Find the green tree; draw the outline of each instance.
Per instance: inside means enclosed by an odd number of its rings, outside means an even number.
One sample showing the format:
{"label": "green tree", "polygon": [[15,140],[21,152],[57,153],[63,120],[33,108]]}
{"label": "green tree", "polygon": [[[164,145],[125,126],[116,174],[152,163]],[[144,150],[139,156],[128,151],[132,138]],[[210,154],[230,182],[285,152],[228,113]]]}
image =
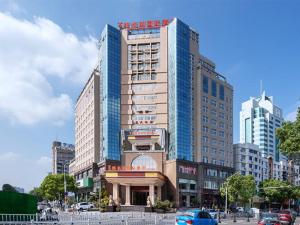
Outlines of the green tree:
{"label": "green tree", "polygon": [[3,184],[2,189],[2,191],[9,192],[18,192],[16,190],[12,185],[8,184]]}
{"label": "green tree", "polygon": [[259,196],[263,197],[267,197],[268,201],[271,202],[277,202],[281,204],[281,205],[287,200],[299,196],[299,189],[285,181],[282,181],[274,179],[269,179],[261,182],[259,186]]}
{"label": "green tree", "polygon": [[100,198],[100,209],[101,211],[105,211],[107,206],[108,206],[109,202],[109,196],[107,190],[104,188],[101,189]]}
{"label": "green tree", "polygon": [[300,108],[299,106],[297,115],[296,120],[295,122],[288,121],[283,123],[282,127],[278,128],[276,131],[276,136],[278,137],[279,141],[279,142],[278,146],[282,153],[286,155],[291,157],[295,155],[299,155],[300,153]]}
{"label": "green tree", "polygon": [[236,203],[239,202],[243,204],[245,206],[254,195],[256,190],[255,180],[253,176],[249,175],[245,176],[238,173],[236,173],[229,177],[228,177],[220,189],[221,197],[225,197],[226,193],[226,189],[227,189],[228,201],[232,203]]}
{"label": "green tree", "polygon": [[37,197],[38,199],[38,201],[42,201],[43,199],[43,195],[41,189],[37,187],[33,187],[35,188],[28,193],[30,194]]}
{"label": "green tree", "polygon": [[[62,200],[64,197],[64,175],[62,174],[52,174],[45,177],[40,187],[40,191],[41,191],[43,197],[48,200]],[[69,192],[76,192],[77,188],[74,177],[66,174],[66,178],[67,190]]]}

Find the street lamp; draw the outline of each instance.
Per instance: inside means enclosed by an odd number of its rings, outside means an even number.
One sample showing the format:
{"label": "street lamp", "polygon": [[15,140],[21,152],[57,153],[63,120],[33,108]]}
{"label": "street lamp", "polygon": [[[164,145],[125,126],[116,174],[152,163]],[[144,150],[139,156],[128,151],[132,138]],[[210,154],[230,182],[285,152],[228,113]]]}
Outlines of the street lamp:
{"label": "street lamp", "polygon": [[227,216],[228,212],[228,185],[226,182],[225,185],[226,183],[225,188],[225,213]]}
{"label": "street lamp", "polygon": [[67,186],[66,179],[65,166],[68,165],[68,162],[65,162],[65,164],[63,164],[63,168],[64,180],[64,204],[65,202],[64,207],[66,210],[67,200],[67,195],[66,197],[67,193]]}

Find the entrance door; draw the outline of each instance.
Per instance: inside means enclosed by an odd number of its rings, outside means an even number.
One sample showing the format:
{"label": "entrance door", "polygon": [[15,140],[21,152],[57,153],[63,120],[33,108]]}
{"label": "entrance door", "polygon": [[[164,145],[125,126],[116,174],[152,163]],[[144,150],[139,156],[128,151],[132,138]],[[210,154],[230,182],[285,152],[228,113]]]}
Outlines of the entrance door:
{"label": "entrance door", "polygon": [[146,185],[145,187],[133,187],[131,188],[132,192],[132,204],[135,205],[147,205],[147,199],[149,195],[149,189]]}

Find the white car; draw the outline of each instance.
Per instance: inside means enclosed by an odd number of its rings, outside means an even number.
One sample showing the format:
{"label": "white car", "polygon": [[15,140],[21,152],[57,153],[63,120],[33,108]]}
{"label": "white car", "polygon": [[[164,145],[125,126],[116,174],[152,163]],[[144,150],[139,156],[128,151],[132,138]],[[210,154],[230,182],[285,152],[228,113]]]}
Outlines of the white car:
{"label": "white car", "polygon": [[85,202],[81,202],[76,204],[76,209],[79,211],[87,210],[94,207],[93,204],[92,204]]}

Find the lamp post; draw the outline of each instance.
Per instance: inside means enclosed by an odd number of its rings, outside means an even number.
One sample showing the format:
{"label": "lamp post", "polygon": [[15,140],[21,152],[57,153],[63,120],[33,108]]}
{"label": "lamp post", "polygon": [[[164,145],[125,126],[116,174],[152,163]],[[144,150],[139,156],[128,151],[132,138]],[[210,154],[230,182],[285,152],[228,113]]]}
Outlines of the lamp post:
{"label": "lamp post", "polygon": [[226,184],[225,189],[225,212],[227,218],[228,208],[228,184]]}
{"label": "lamp post", "polygon": [[64,181],[64,208],[66,211],[67,199],[67,195],[66,197],[67,193],[67,186],[66,179],[65,166],[69,164],[68,163],[67,161],[63,166]]}

